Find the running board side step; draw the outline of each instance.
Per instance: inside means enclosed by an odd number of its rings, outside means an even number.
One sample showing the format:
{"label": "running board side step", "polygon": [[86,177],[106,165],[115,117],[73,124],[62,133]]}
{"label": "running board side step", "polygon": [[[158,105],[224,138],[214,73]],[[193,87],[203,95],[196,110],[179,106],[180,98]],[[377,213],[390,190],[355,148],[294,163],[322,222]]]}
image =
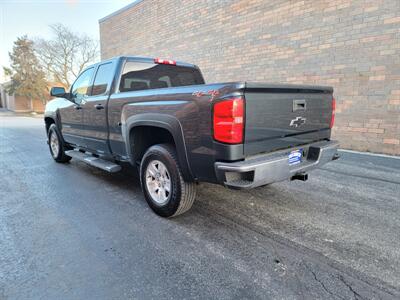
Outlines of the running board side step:
{"label": "running board side step", "polygon": [[93,166],[108,172],[113,173],[117,172],[121,170],[121,166],[112,162],[91,155],[75,150],[67,150],[69,151],[65,151],[65,154],[73,158],[84,162],[88,164],[89,165]]}

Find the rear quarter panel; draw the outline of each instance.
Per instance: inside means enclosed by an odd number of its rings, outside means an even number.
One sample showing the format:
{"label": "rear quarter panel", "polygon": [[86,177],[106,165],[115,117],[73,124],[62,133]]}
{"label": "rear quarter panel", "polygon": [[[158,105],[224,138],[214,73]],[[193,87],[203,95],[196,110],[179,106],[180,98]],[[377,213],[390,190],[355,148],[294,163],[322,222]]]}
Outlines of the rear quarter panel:
{"label": "rear quarter panel", "polygon": [[128,154],[127,143],[128,127],[127,129],[128,120],[136,116],[148,114],[149,115],[160,114],[172,117],[179,122],[190,171],[194,178],[214,182],[216,181],[214,169],[214,163],[218,157],[222,155],[221,150],[215,143],[212,136],[212,102],[221,95],[227,96],[233,93],[238,93],[239,84],[229,83],[227,84],[213,84],[137,91],[113,94],[110,98],[108,107],[109,123],[109,132],[110,144],[112,152],[125,158]]}

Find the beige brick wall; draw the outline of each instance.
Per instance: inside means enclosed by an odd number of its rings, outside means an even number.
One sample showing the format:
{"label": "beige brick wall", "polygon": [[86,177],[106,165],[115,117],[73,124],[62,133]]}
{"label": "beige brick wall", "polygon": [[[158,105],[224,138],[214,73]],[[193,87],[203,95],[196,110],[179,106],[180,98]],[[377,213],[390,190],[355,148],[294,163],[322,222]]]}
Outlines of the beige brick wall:
{"label": "beige brick wall", "polygon": [[321,0],[289,1],[279,0],[215,1],[144,0],[100,21],[101,51],[103,59],[123,54],[170,58],[190,62],[200,66],[207,82],[230,81],[240,80],[330,85],[334,86],[337,102],[336,125],[333,132],[334,139],[339,139],[343,148],[400,155],[400,0]]}

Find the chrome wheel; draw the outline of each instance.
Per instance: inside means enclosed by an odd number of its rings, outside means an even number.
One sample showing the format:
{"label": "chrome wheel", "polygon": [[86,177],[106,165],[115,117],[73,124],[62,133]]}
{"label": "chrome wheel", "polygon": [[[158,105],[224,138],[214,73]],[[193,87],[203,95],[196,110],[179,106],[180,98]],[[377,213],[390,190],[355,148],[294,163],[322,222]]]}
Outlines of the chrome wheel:
{"label": "chrome wheel", "polygon": [[51,132],[50,139],[50,145],[52,154],[55,159],[57,157],[59,153],[59,149],[60,147],[58,138],[56,133],[55,132]]}
{"label": "chrome wheel", "polygon": [[146,178],[146,186],[149,193],[152,199],[156,204],[161,205],[165,204],[168,200],[170,196],[171,190],[171,184],[170,175],[165,165],[161,161],[155,160],[151,160],[147,166],[145,174]]}

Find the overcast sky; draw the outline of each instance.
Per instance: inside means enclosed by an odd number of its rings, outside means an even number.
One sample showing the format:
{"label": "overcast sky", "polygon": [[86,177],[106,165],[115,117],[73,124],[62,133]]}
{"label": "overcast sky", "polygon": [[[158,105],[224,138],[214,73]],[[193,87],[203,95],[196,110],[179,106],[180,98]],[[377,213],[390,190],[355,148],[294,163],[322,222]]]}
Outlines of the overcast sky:
{"label": "overcast sky", "polygon": [[50,34],[48,24],[61,23],[78,32],[85,33],[99,40],[99,29],[98,20],[119,9],[133,2],[132,0],[52,0],[0,0],[0,82],[3,82],[3,70],[2,66],[9,66],[9,60],[8,52],[12,50],[13,44],[17,37],[27,34],[29,38],[41,37],[45,37]]}

